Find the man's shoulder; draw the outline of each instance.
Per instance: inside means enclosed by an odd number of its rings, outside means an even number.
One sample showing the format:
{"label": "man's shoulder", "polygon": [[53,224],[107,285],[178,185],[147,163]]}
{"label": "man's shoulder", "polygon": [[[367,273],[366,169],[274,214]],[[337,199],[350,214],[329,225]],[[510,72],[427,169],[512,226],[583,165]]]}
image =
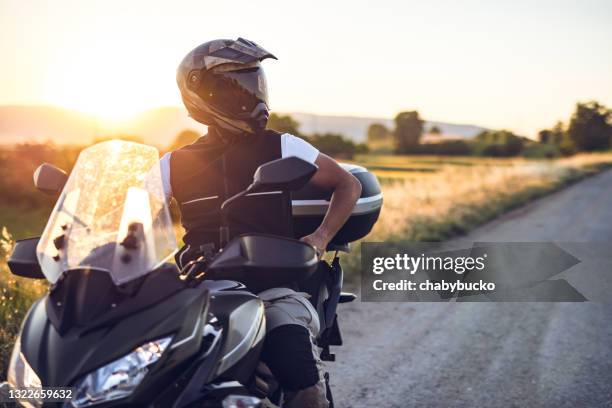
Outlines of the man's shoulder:
{"label": "man's shoulder", "polygon": [[294,156],[298,157],[309,162],[314,163],[319,154],[319,150],[310,144],[307,140],[289,133],[283,133],[281,139],[282,157]]}

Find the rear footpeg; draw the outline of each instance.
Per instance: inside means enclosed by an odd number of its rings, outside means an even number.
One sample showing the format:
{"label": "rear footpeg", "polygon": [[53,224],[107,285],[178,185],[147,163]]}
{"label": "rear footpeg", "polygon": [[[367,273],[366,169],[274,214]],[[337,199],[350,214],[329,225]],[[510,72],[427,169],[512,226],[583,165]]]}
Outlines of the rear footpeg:
{"label": "rear footpeg", "polygon": [[347,292],[342,292],[340,295],[338,303],[348,303],[353,301],[357,298],[355,294]]}
{"label": "rear footpeg", "polygon": [[336,361],[336,356],[334,353],[330,353],[329,346],[325,346],[327,347],[323,347],[323,348],[320,355],[321,360],[324,361],[332,362]]}

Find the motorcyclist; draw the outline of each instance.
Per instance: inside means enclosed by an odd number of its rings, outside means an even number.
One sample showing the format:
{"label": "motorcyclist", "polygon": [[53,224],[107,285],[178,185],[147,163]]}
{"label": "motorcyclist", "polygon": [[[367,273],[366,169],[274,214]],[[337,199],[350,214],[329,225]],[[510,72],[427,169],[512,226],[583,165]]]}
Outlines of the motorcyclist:
{"label": "motorcyclist", "polygon": [[[333,159],[320,152],[306,141],[290,134],[281,134],[266,128],[269,115],[267,88],[261,61],[274,56],[253,42],[239,38],[235,40],[220,39],[204,43],[187,54],[177,69],[177,81],[184,104],[192,118],[208,126],[208,133],[191,144],[163,156],[160,162],[166,196],[177,199],[185,232],[185,246],[176,257],[180,265],[196,257],[219,249],[220,203],[250,185],[254,171],[259,165],[281,157],[296,156],[317,165],[318,170],[311,180],[311,184],[334,191],[328,211],[317,231],[301,239],[315,247],[319,256],[324,252],[330,240],[347,220],[361,192],[361,186],[358,180],[339,166]],[[265,303],[267,330],[262,357],[286,392],[286,407],[328,407],[318,351],[313,343],[319,329],[318,315],[304,294],[292,287],[269,289],[258,294]],[[231,215],[230,236],[246,232],[262,232],[291,236],[291,202],[288,193],[270,192],[245,197]]]}

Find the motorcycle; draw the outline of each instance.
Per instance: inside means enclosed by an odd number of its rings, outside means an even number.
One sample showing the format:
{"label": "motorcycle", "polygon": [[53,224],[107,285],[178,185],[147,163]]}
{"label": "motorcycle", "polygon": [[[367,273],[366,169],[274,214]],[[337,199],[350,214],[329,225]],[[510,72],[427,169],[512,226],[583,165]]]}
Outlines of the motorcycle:
{"label": "motorcycle", "polygon": [[[131,142],[107,140],[82,151],[70,175],[47,163],[35,170],[34,181],[39,190],[60,195],[41,237],[17,241],[8,263],[11,273],[22,277],[49,280],[49,291],[32,305],[25,318],[10,360],[7,380],[0,387],[4,400],[22,390],[63,391],[62,399],[47,398],[52,394],[31,392],[18,401],[25,406],[105,407],[120,406],[253,408],[268,404],[283,407],[284,392],[259,358],[265,336],[264,304],[255,292],[296,281],[309,294],[321,320],[321,331],[316,341],[323,361],[334,361],[330,346],[343,345],[336,312],[338,304],[354,301],[355,295],[342,292],[343,276],[338,253],[348,245],[332,242],[330,249],[336,251],[331,262],[319,261],[314,248],[296,239],[263,234],[245,234],[229,239],[226,222],[232,204],[248,194],[276,191],[301,191],[316,171],[316,166],[292,156],[263,164],[256,170],[251,186],[225,201],[221,208],[224,221],[219,233],[224,246],[218,251],[202,256],[179,269],[171,260],[177,249],[173,224],[164,195],[156,148]],[[327,396],[333,407],[329,376],[326,372]],[[361,203],[372,208],[371,198]]]}

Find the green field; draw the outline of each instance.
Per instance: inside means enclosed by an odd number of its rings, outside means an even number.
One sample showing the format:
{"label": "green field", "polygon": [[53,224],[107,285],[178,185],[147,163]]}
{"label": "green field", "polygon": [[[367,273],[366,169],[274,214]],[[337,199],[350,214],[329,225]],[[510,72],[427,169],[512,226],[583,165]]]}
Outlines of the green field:
{"label": "green field", "polygon": [[[380,219],[368,239],[373,240],[424,241],[440,241],[466,232],[500,214],[581,178],[594,174],[612,165],[612,153],[582,154],[568,158],[551,160],[503,159],[464,157],[406,156],[385,156],[367,155],[355,157],[354,162],[366,166],[377,174],[383,187],[384,203]],[[45,290],[45,282],[34,282],[14,277],[8,272],[4,259],[10,250],[13,240],[39,235],[43,228],[51,208],[51,202],[47,201],[35,206],[5,200],[0,206],[0,228],[5,227],[2,239],[0,274],[0,379],[5,377],[6,365],[15,335],[25,312],[33,300],[40,296]],[[359,263],[359,243],[355,243],[353,253],[344,257],[344,264],[349,279],[356,277]]]}

